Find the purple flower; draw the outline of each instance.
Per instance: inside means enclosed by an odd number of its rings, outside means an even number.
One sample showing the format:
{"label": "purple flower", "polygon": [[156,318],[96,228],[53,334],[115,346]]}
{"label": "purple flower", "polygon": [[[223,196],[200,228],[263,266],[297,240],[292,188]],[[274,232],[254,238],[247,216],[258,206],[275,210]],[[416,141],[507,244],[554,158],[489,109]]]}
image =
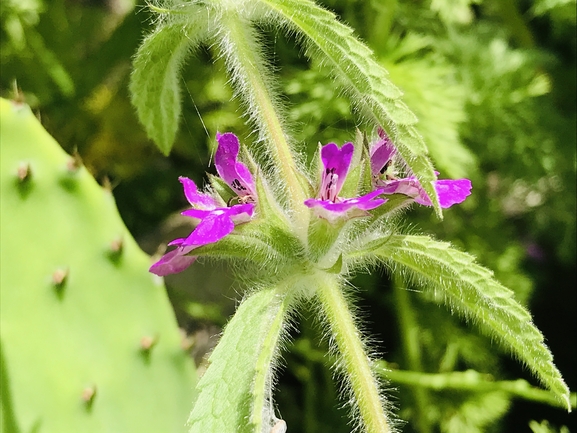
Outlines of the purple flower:
{"label": "purple flower", "polygon": [[[393,143],[384,131],[380,127],[378,131],[380,137],[377,141],[373,143],[370,150],[371,162],[371,168],[375,187],[380,189],[385,195],[398,193],[406,195],[414,199],[414,201],[422,205],[428,206],[432,206],[432,203],[419,181],[414,175],[399,179],[392,172],[392,163],[397,150]],[[447,208],[455,204],[463,202],[471,193],[472,186],[470,179],[458,179],[456,180],[445,179],[433,181],[433,184],[438,196],[441,208]],[[438,176],[438,171],[434,173]]]}
{"label": "purple flower", "polygon": [[238,195],[242,199],[256,199],[256,193],[254,181],[251,174],[246,166],[237,160],[239,149],[239,139],[232,133],[225,133],[223,134],[217,133],[216,137],[219,145],[215,154],[215,166],[220,176]]}
{"label": "purple flower", "polygon": [[392,177],[387,172],[387,170],[392,169],[392,165],[393,159],[397,152],[397,150],[393,143],[382,128],[378,128],[379,139],[371,145],[370,152],[371,169],[373,177],[381,175]]}
{"label": "purple flower", "polygon": [[191,251],[201,246],[216,242],[229,234],[234,230],[235,224],[239,224],[250,220],[254,210],[255,188],[252,176],[245,165],[237,161],[239,149],[239,143],[237,138],[233,133],[217,134],[218,148],[215,155],[215,165],[220,176],[240,197],[242,203],[223,208],[215,198],[207,194],[199,192],[197,186],[191,179],[184,177],[178,178],[183,186],[185,196],[193,208],[181,212],[184,215],[199,220],[198,224],[188,237],[176,239],[167,245],[178,247],[164,255],[150,267],[150,272],[160,276],[181,272],[195,261],[197,257],[189,255]]}
{"label": "purple flower", "polygon": [[[438,196],[441,208],[448,208],[455,204],[461,203],[470,195],[472,186],[470,179],[459,179],[457,180],[444,179],[434,181],[433,184]],[[411,176],[406,178],[390,180],[378,181],[377,184],[381,189],[385,195],[390,194],[404,194],[414,199],[414,201],[422,205],[428,206],[432,206],[432,202],[416,177]]]}
{"label": "purple flower", "polygon": [[321,152],[321,159],[324,169],[321,178],[321,184],[318,199],[308,199],[303,203],[308,207],[313,209],[317,215],[331,222],[341,219],[348,219],[354,217],[368,215],[367,211],[375,208],[384,203],[387,199],[376,198],[383,191],[377,190],[365,195],[358,197],[345,199],[338,197],[348,173],[354,150],[353,143],[346,143],[340,148],[334,143],[330,143],[322,147]]}

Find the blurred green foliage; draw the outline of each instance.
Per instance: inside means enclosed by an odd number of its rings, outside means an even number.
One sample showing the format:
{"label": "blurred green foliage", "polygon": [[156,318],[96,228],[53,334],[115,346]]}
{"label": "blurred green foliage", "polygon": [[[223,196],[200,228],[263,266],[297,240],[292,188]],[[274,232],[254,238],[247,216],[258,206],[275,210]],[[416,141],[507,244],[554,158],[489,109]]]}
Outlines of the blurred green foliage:
{"label": "blurred green foliage", "polygon": [[[432,233],[473,254],[530,307],[572,391],[577,387],[575,338],[576,236],[576,35],[575,0],[429,0],[327,0],[322,2],[358,31],[390,73],[392,81],[405,92],[404,100],[420,119],[419,128],[442,177],[471,177],[474,194],[462,205],[446,212],[442,223],[427,209],[413,209],[408,215],[414,231]],[[253,138],[232,95],[221,61],[207,45],[188,61],[182,79],[186,86],[181,127],[172,154],[165,159],[146,138],[129,102],[127,88],[131,58],[152,20],[146,8],[129,0],[79,1],[6,0],[1,3],[1,95],[10,96],[16,84],[46,127],[68,152],[77,151],[98,180],[111,183],[124,222],[146,250],[153,254],[160,244],[186,229],[179,217],[166,217],[186,205],[176,178],[181,174],[203,183],[205,164],[210,160],[216,131],[233,131],[246,141]],[[473,328],[436,307],[423,293],[401,290],[407,283],[377,273],[356,278],[360,309],[370,325],[367,331],[375,337],[374,349],[398,369],[436,373],[474,369],[499,379],[532,378]],[[409,422],[404,431],[428,432],[511,431],[514,425],[535,431],[553,431],[551,425],[576,427],[575,416],[547,406],[515,400],[502,393],[439,391],[398,385],[400,416]],[[319,65],[310,65],[293,40],[267,27],[260,30],[288,103],[291,129],[310,160],[319,143],[349,141],[365,123],[353,114],[350,104]],[[286,353],[286,366],[276,398],[290,431],[348,431],[327,360],[318,354],[327,344],[313,339],[315,320],[304,313]],[[199,263],[183,274],[167,279],[178,318],[196,339],[195,356],[212,346],[207,336],[232,313],[238,287],[232,287],[222,266]]]}

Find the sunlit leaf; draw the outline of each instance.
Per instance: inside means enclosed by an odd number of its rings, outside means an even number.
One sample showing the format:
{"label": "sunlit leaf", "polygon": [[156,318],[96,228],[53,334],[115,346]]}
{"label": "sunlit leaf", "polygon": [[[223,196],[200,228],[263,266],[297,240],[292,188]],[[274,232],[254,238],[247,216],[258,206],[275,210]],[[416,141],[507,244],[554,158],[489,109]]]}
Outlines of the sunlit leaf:
{"label": "sunlit leaf", "polygon": [[282,328],[285,310],[283,300],[274,289],[260,291],[248,297],[240,306],[234,316],[228,324],[220,341],[210,358],[210,365],[198,384],[199,396],[192,411],[188,422],[191,433],[252,432],[257,433],[263,431],[263,425],[272,421],[272,414],[267,406],[270,396],[267,391],[270,378],[270,367]]}
{"label": "sunlit leaf", "polygon": [[477,324],[482,330],[500,343],[535,373],[543,384],[569,409],[569,391],[553,361],[551,353],[544,343],[544,337],[533,323],[530,313],[514,299],[514,293],[495,280],[491,271],[476,264],[472,256],[454,249],[447,243],[436,241],[426,236],[394,235],[375,254],[391,265],[398,265],[411,271],[417,282],[426,287],[430,285],[436,292],[436,297],[449,307]]}
{"label": "sunlit leaf", "polygon": [[206,10],[189,8],[189,19],[185,23],[181,20],[165,25],[158,26],[151,34],[146,37],[136,53],[133,64],[133,73],[131,77],[130,88],[132,102],[136,109],[140,121],[143,125],[148,135],[165,155],[169,154],[175,139],[181,112],[180,78],[179,74],[187,55],[200,42],[208,22]]}

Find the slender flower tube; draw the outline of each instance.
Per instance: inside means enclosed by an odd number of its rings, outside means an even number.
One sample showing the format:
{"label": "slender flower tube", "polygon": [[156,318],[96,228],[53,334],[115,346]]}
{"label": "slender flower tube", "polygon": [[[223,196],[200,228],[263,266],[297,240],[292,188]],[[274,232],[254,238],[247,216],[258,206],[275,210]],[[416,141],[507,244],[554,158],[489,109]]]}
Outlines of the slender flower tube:
{"label": "slender flower tube", "polygon": [[193,263],[197,258],[189,253],[200,246],[216,242],[231,233],[234,229],[236,224],[247,222],[252,218],[255,206],[254,201],[256,197],[254,182],[251,174],[246,166],[237,160],[239,149],[239,143],[237,138],[233,133],[217,134],[218,148],[215,155],[215,165],[220,176],[238,195],[241,203],[228,207],[219,206],[219,202],[211,195],[199,192],[197,186],[191,179],[180,176],[179,180],[183,186],[184,194],[192,208],[182,212],[183,215],[196,219],[200,222],[186,238],[175,239],[167,245],[178,247],[164,255],[150,267],[150,272],[160,276],[181,272]]}
{"label": "slender flower tube", "polygon": [[318,216],[326,219],[331,223],[341,219],[349,219],[355,217],[368,215],[367,211],[375,208],[384,203],[386,199],[376,197],[384,192],[379,189],[365,195],[359,197],[349,198],[340,198],[339,195],[348,173],[354,150],[354,145],[348,141],[340,148],[334,143],[330,143],[322,147],[321,152],[321,159],[323,166],[323,172],[321,176],[321,183],[318,198],[312,198],[305,201],[304,204],[315,212]]}
{"label": "slender flower tube", "polygon": [[[383,194],[387,195],[394,194],[405,194],[421,205],[432,206],[432,203],[419,181],[415,176],[409,176],[405,178],[397,178],[392,172],[393,168],[392,164],[397,151],[393,143],[384,131],[380,127],[378,131],[380,138],[372,144],[370,149],[371,163],[371,168],[375,187],[381,190]],[[455,180],[447,179],[433,181],[433,184],[438,196],[441,208],[447,208],[464,201],[471,193],[472,186],[470,179],[459,179]],[[439,172],[435,172],[437,176]]]}

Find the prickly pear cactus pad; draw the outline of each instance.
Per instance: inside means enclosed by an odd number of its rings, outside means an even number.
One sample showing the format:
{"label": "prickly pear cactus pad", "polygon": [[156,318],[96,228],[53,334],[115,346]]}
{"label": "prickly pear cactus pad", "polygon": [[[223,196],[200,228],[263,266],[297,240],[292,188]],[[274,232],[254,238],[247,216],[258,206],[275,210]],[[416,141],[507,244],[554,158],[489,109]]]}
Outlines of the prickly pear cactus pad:
{"label": "prickly pear cactus pad", "polygon": [[77,160],[66,154],[44,129],[27,106],[19,103],[0,100],[1,184],[1,286],[0,320],[2,392],[2,431],[47,433],[134,432],[183,432],[194,395],[195,372],[192,362],[181,347],[177,325],[163,285],[147,271],[151,261],[139,248],[125,227],[118,213],[111,193],[101,188]]}

